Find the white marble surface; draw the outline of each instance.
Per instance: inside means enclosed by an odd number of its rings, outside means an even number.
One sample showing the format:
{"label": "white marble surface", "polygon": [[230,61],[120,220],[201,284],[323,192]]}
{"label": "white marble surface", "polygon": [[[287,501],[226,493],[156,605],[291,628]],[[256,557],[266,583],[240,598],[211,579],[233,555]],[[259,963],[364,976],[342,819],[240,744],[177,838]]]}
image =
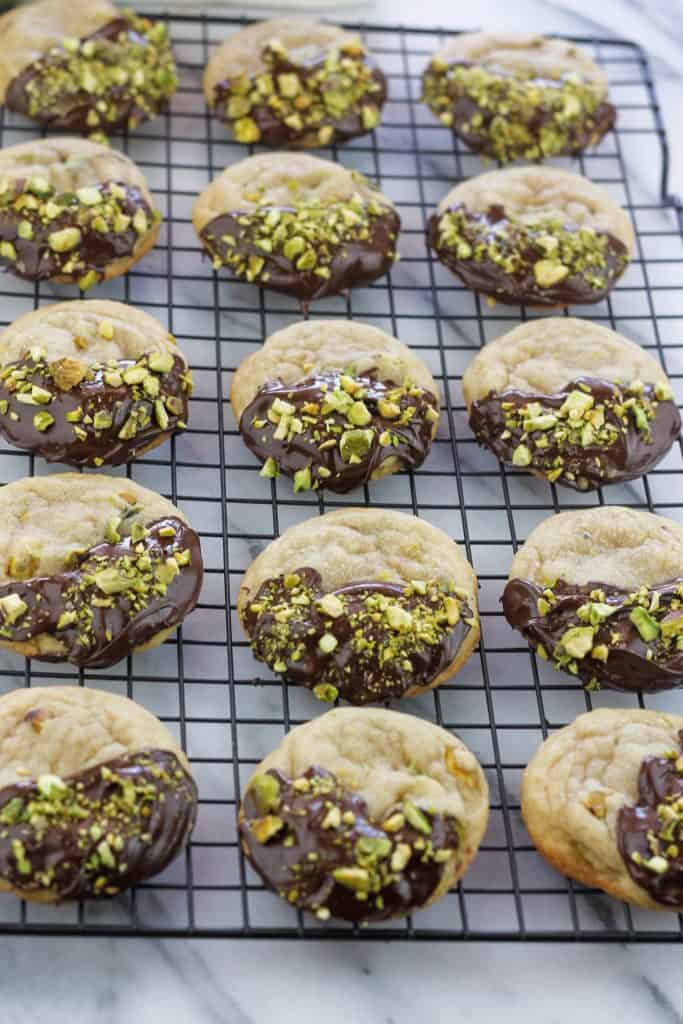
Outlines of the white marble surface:
{"label": "white marble surface", "polygon": [[[0,1021],[10,1024],[132,1024],[244,1024],[254,1022],[337,1024],[413,1024],[417,1020],[541,1022],[545,1024],[603,1020],[607,1011],[623,1024],[677,1024],[683,1020],[683,978],[678,947],[485,944],[306,943],[17,938],[0,936],[0,960],[3,964]],[[355,11],[343,10],[343,17],[410,24],[519,29],[631,37],[649,51],[674,153],[672,187],[683,193],[683,130],[679,129],[683,52],[683,4],[678,0],[557,0],[480,0],[470,5],[444,0],[383,0]]]}

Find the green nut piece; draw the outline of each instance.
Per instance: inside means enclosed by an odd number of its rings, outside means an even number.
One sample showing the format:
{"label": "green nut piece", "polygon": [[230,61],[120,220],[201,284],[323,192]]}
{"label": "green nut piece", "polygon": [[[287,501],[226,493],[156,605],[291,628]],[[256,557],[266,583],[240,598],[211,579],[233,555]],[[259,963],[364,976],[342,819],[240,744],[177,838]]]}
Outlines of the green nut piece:
{"label": "green nut piece", "polygon": [[53,425],[55,421],[54,417],[48,411],[42,411],[35,414],[33,418],[33,422],[34,426],[38,431],[43,432],[47,431],[49,427]]}
{"label": "green nut piece", "polygon": [[4,624],[8,626],[14,625],[19,619],[23,617],[28,610],[28,605],[16,594],[10,593],[0,599],[0,613],[2,613]]}
{"label": "green nut piece", "polygon": [[677,612],[669,615],[660,622],[661,635],[663,639],[668,639],[683,634],[683,612]]}
{"label": "green nut piece", "polygon": [[589,653],[593,647],[594,635],[594,631],[592,627],[582,627],[577,626],[567,629],[560,639],[560,643],[568,655],[573,658],[581,659]]}
{"label": "green nut piece", "polygon": [[293,488],[295,493],[305,490],[310,489],[312,484],[311,471],[309,465],[295,472],[293,480]]}
{"label": "green nut piece", "polygon": [[641,607],[635,607],[629,616],[630,621],[634,624],[641,638],[647,643],[656,640],[660,633],[660,627],[654,618],[649,614],[647,610]]}
{"label": "green nut piece", "polygon": [[371,422],[372,418],[372,414],[363,401],[354,401],[350,407],[346,415],[348,420],[355,426],[362,427]]}
{"label": "green nut piece", "polygon": [[531,464],[532,456],[530,449],[525,444],[520,444],[515,449],[512,456],[512,461],[513,465],[522,468]]}
{"label": "green nut piece", "polygon": [[48,244],[52,250],[59,253],[63,253],[71,251],[78,247],[82,238],[81,231],[75,227],[68,227],[51,233],[48,238]]}
{"label": "green nut piece", "polygon": [[338,698],[338,691],[336,687],[330,684],[324,684],[320,683],[313,687],[313,694],[317,699],[327,703],[332,703]]}
{"label": "green nut piece", "polygon": [[278,781],[274,776],[267,774],[254,776],[250,784],[249,789],[261,814],[266,814],[278,809],[280,802],[280,786]]}
{"label": "green nut piece", "polygon": [[344,608],[343,602],[334,594],[326,594],[316,602],[318,607],[330,618],[337,618],[343,614]]}
{"label": "green nut piece", "polygon": [[49,800],[57,799],[68,791],[68,787],[60,777],[55,774],[46,773],[39,776],[36,783],[38,791]]}
{"label": "green nut piece", "polygon": [[111,414],[103,410],[98,410],[93,417],[93,426],[95,430],[104,430],[108,429],[112,426],[113,420]]}
{"label": "green nut piece", "polygon": [[260,131],[255,121],[249,117],[243,117],[233,122],[233,130],[236,141],[248,144],[257,142],[260,138]]}
{"label": "green nut piece", "polygon": [[569,273],[571,269],[557,260],[543,259],[535,263],[533,269],[536,282],[541,288],[549,288],[563,280]]}
{"label": "green nut piece", "polygon": [[149,369],[156,373],[163,374],[169,373],[173,369],[174,360],[173,355],[166,350],[161,352],[153,352],[148,355],[148,363]]}
{"label": "green nut piece", "polygon": [[279,476],[279,466],[277,460],[272,457],[268,457],[262,467],[259,474],[262,477],[269,479],[275,478]]}
{"label": "green nut piece", "polygon": [[373,438],[373,434],[372,430],[355,429],[343,432],[340,442],[340,451],[343,461],[351,463],[358,463],[370,450]]}
{"label": "green nut piece", "polygon": [[335,636],[330,633],[324,633],[321,637],[318,643],[318,646],[321,652],[325,654],[330,654],[337,648],[338,642]]}
{"label": "green nut piece", "polygon": [[415,830],[420,832],[425,835],[430,835],[432,831],[432,827],[426,815],[411,801],[407,799],[403,801],[402,810],[406,820]]}

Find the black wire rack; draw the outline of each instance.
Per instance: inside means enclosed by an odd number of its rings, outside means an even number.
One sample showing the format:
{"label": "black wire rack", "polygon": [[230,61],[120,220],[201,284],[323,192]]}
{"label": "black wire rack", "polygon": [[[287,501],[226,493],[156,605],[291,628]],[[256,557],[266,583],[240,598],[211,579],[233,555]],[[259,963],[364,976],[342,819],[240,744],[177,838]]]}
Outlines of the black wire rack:
{"label": "black wire rack", "polygon": [[[433,261],[424,243],[424,223],[437,202],[454,183],[484,169],[419,102],[420,75],[432,52],[451,34],[443,31],[367,25],[358,27],[388,78],[390,95],[381,125],[373,134],[322,154],[370,175],[397,204],[403,221],[400,264],[374,286],[316,304],[314,317],[357,317],[389,331],[419,351],[444,390],[444,412],[432,453],[418,473],[393,476],[341,499],[294,495],[288,480],[266,481],[239,437],[228,400],[231,372],[268,334],[300,318],[293,301],[214,274],[200,249],[189,218],[195,196],[223,167],[247,154],[206,111],[200,80],[211,49],[244,20],[181,16],[168,18],[181,70],[181,85],[169,111],[134,134],[113,140],[142,166],[165,220],[157,246],[129,275],[99,288],[95,294],[129,302],[159,317],[178,338],[193,366],[196,384],[188,431],[126,469],[129,476],[176,501],[201,534],[207,576],[198,608],[171,642],[105,671],[81,673],[79,683],[130,696],[161,717],[178,736],[190,757],[201,795],[198,822],[190,848],[162,876],[111,902],[43,907],[0,895],[0,933],[62,935],[479,940],[681,941],[681,918],[634,909],[566,880],[551,869],[532,847],[518,811],[521,771],[545,736],[591,706],[644,706],[643,698],[607,692],[591,695],[535,658],[502,618],[499,601],[513,553],[539,520],[560,510],[607,502],[631,505],[683,519],[683,454],[679,443],[648,478],[602,492],[580,495],[500,467],[492,455],[479,449],[468,427],[461,389],[462,372],[481,345],[533,314],[484,302]],[[324,711],[308,692],[266,677],[253,659],[234,611],[242,574],[253,557],[288,525],[348,503],[401,509],[434,522],[462,544],[479,577],[483,633],[480,649],[452,682],[400,706],[459,734],[484,764],[491,791],[491,823],[478,856],[459,886],[433,907],[395,924],[360,929],[306,919],[263,888],[239,851],[235,822],[241,789],[257,763],[292,726]],[[557,161],[603,184],[630,213],[638,233],[636,256],[607,301],[571,311],[624,332],[659,357],[683,398],[683,225],[680,202],[668,194],[668,149],[646,57],[632,42],[576,39],[605,69],[619,114],[617,130],[580,160]],[[26,284],[6,275],[0,282],[0,319],[4,324],[33,308],[78,295],[76,288]],[[0,653],[0,690],[75,680],[70,668],[32,663],[4,651]],[[0,452],[0,481],[61,470],[2,445]],[[0,122],[1,146],[36,137],[34,125],[5,111]],[[673,692],[648,699],[647,705],[683,713],[682,696]]]}

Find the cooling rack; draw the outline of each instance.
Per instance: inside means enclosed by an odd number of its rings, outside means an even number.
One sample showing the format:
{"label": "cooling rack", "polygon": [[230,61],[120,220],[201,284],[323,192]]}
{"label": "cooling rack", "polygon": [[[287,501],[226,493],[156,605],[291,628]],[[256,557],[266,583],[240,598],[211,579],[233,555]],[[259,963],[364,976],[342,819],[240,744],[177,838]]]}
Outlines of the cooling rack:
{"label": "cooling rack", "polygon": [[[464,150],[419,102],[419,76],[430,55],[450,34],[442,31],[367,25],[358,27],[388,77],[390,97],[381,125],[373,134],[322,154],[366,173],[396,202],[402,216],[401,260],[389,277],[349,296],[317,303],[313,316],[360,318],[389,331],[418,350],[443,388],[444,410],[432,453],[418,473],[395,475],[350,495],[331,499],[293,493],[288,480],[266,481],[239,437],[228,400],[231,372],[266,336],[300,317],[290,299],[215,275],[202,255],[190,219],[194,197],[224,166],[247,155],[205,111],[201,75],[213,46],[245,22],[238,18],[168,17],[182,79],[170,111],[134,134],[113,140],[142,166],[165,220],[157,246],[128,276],[98,288],[96,295],[128,301],[160,318],[179,339],[192,363],[196,384],[188,431],[125,470],[132,478],[171,497],[201,533],[206,579],[198,608],[171,642],[104,671],[81,673],[79,683],[132,697],[162,718],[185,745],[199,786],[201,809],[189,851],[153,881],[114,901],[43,908],[0,895],[0,933],[125,936],[404,939],[417,940],[680,941],[680,917],[634,909],[561,878],[535,853],[520,818],[520,774],[543,737],[591,706],[638,706],[636,696],[611,693],[590,695],[534,657],[502,618],[499,601],[513,553],[536,523],[553,512],[608,501],[656,511],[683,520],[683,459],[680,444],[643,480],[584,496],[500,467],[490,453],[479,450],[468,427],[461,389],[462,372],[480,346],[530,316],[524,309],[486,305],[433,261],[424,244],[424,223],[435,204],[455,182],[482,171],[481,160]],[[251,656],[234,609],[242,573],[257,552],[289,525],[347,503],[402,509],[429,520],[463,544],[481,582],[482,639],[480,649],[452,682],[400,706],[458,733],[484,764],[491,790],[491,820],[484,844],[461,884],[434,907],[392,924],[360,929],[304,918],[264,889],[239,852],[235,822],[241,789],[256,765],[290,727],[325,710],[308,692],[269,678]],[[646,58],[636,45],[618,40],[576,39],[605,68],[619,113],[618,129],[582,159],[558,161],[603,184],[630,211],[639,237],[631,267],[605,302],[571,311],[619,330],[659,356],[683,399],[683,240],[680,202],[667,193],[668,148]],[[78,295],[76,288],[26,284],[6,275],[0,279],[0,321],[4,324],[35,307]],[[3,650],[0,654],[0,690],[74,680],[72,669],[23,660]],[[0,481],[61,470],[3,445],[0,449]],[[36,137],[34,125],[5,111],[0,122],[1,146]],[[672,693],[647,698],[647,705],[683,713],[682,696]]]}

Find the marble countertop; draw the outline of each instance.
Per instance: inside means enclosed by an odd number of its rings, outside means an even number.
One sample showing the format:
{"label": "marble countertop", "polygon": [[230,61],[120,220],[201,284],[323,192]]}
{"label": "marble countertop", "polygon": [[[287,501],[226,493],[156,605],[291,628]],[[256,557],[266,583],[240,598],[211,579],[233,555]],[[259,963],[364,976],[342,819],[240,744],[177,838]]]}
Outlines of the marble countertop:
{"label": "marble countertop", "polygon": [[[608,1012],[622,1024],[681,1024],[683,1020],[683,980],[679,947],[478,943],[418,944],[191,940],[0,938],[0,957],[4,963],[0,1020],[9,1024],[94,1024],[247,1024],[251,1022],[354,1024],[412,1024],[417,1018],[437,1021],[537,1021],[547,1024],[599,1020]],[[447,0],[379,0],[362,8],[340,7],[340,18],[413,25],[523,29],[581,35],[617,36],[636,40],[649,54],[672,147],[671,190],[683,194],[683,133],[678,126],[683,72],[683,2],[676,0],[478,0],[472,6]],[[333,5],[325,3],[326,16],[336,13]],[[247,13],[236,6],[230,12]]]}

